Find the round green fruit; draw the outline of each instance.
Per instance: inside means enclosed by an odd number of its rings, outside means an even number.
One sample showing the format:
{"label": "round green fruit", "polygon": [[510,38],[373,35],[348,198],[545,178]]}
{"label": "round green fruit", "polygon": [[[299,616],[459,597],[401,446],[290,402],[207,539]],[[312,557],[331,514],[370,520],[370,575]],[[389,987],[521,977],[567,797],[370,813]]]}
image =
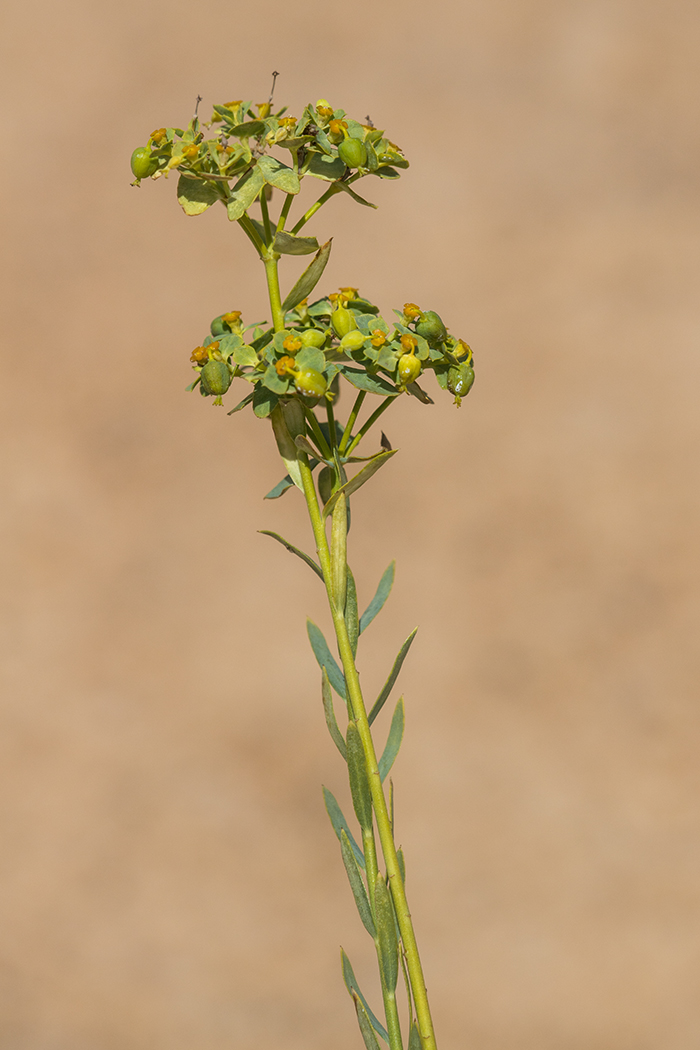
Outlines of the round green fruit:
{"label": "round green fruit", "polygon": [[412,354],[403,354],[398,363],[398,375],[402,386],[405,386],[415,381],[420,374],[422,366],[420,360]]}
{"label": "round green fruit", "polygon": [[341,160],[350,168],[356,168],[365,166],[367,161],[367,151],[363,142],[356,138],[348,137],[338,146],[338,153]]}
{"label": "round green fruit", "polygon": [[431,346],[435,346],[439,343],[443,342],[447,337],[447,331],[439,315],[433,311],[423,312],[415,329],[417,334],[423,337]]}
{"label": "round green fruit", "polygon": [[474,382],[475,374],[473,368],[469,365],[463,364],[449,369],[447,383],[448,390],[457,397],[461,398],[466,396],[469,392]]}
{"label": "round green fruit", "polygon": [[225,362],[214,360],[209,360],[204,366],[200,374],[201,386],[205,394],[220,396],[228,391],[231,384],[232,378],[231,373]]}
{"label": "round green fruit", "polygon": [[357,328],[355,318],[351,311],[340,304],[333,312],[331,316],[331,323],[336,335],[341,339],[349,332]]}
{"label": "round green fruit", "polygon": [[364,346],[366,337],[359,330],[355,329],[345,334],[340,341],[340,349],[347,350],[353,351],[361,349]]}
{"label": "round green fruit", "polygon": [[298,393],[308,397],[317,399],[323,396],[327,389],[327,380],[323,374],[313,369],[302,369],[295,375],[295,387]]}
{"label": "round green fruit", "polygon": [[298,335],[304,347],[310,347],[319,348],[323,347],[326,341],[326,334],[318,329],[308,329]]}
{"label": "round green fruit", "polygon": [[147,147],[139,147],[133,151],[131,158],[131,170],[135,177],[140,180],[149,177],[154,174],[158,167],[158,163],[156,159],[152,158],[150,149]]}

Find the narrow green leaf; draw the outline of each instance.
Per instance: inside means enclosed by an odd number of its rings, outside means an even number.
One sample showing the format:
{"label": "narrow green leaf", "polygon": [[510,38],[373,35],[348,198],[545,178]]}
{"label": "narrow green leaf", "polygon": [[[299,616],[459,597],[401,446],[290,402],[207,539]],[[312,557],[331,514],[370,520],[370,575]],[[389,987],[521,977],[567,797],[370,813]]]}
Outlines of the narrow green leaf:
{"label": "narrow green leaf", "polygon": [[227,212],[229,220],[235,221],[241,218],[257,197],[264,184],[264,179],[261,171],[254,167],[246,172],[233,188],[231,196],[227,203]]}
{"label": "narrow green leaf", "polygon": [[350,786],[354,810],[359,823],[364,831],[370,831],[373,826],[373,817],[371,796],[364,750],[360,736],[355,722],[349,721],[346,737],[347,759]]}
{"label": "narrow green leaf", "polygon": [[273,244],[273,250],[278,253],[296,256],[310,254],[319,250],[318,240],[314,237],[297,237],[282,231],[276,233]]}
{"label": "narrow green leaf", "polygon": [[291,194],[298,194],[300,187],[298,175],[289,167],[277,159],[268,155],[258,157],[257,165],[267,183],[283,192]]}
{"label": "narrow green leaf", "polygon": [[377,375],[370,375],[363,370],[354,369],[343,365],[340,369],[341,374],[356,388],[383,396],[396,396],[400,393],[396,387],[392,385],[385,379]]}
{"label": "narrow green leaf", "polygon": [[409,1037],[408,1050],[423,1050],[423,1043],[417,1025],[415,1021],[412,1023]]}
{"label": "narrow green leaf", "polygon": [[384,781],[392,766],[400,748],[404,731],[404,706],[403,697],[400,697],[395,709],[385,747],[378,764],[381,780]]}
{"label": "narrow green leaf", "polygon": [[344,615],[349,638],[351,645],[353,656],[356,656],[359,632],[357,597],[356,586],[353,574],[348,565],[347,572],[347,588]]}
{"label": "narrow green leaf", "polygon": [[397,858],[401,875],[402,882],[403,882],[405,886],[406,881],[406,874],[405,859],[403,851],[400,847],[397,851]]}
{"label": "narrow green leaf", "polygon": [[324,519],[332,511],[339,497],[343,493],[348,497],[368,481],[398,450],[385,450],[372,457],[362,469],[348,481],[335,491],[324,508]]}
{"label": "narrow green leaf", "polygon": [[185,214],[192,216],[201,214],[217,201],[221,200],[221,196],[213,183],[187,177],[183,172],[178,180],[177,193],[177,199]]}
{"label": "narrow green leaf", "polygon": [[360,918],[365,928],[373,939],[377,935],[366,890],[351,844],[345,831],[341,829],[340,840],[342,857]]}
{"label": "narrow green leaf", "polygon": [[308,297],[322,276],[330,255],[332,243],[332,238],[321,247],[312,261],[297,281],[285,299],[281,309],[285,313],[293,309],[304,299]]}
{"label": "narrow green leaf", "polygon": [[347,762],[347,750],[345,740],[339,728],[335,715],[330,683],[328,677],[325,667],[322,670],[322,698],[326,723],[330,734],[343,759]]}
{"label": "narrow green leaf", "polygon": [[232,410],[231,410],[226,414],[231,415],[241,410],[249,405],[253,399],[254,395],[254,391],[244,397]]}
{"label": "narrow green leaf", "polygon": [[354,1003],[359,1026],[366,1050],[380,1050],[379,1044],[377,1039],[368,1014],[357,994],[352,995]]}
{"label": "narrow green leaf", "polygon": [[320,628],[307,618],[307,631],[312,649],[320,667],[325,668],[330,682],[335,690],[343,699],[347,698],[344,676],[335,659],[332,655]]}
{"label": "narrow green leaf", "polygon": [[[269,415],[279,452],[288,471],[288,475],[299,489],[303,492],[303,485],[301,475],[301,469],[297,457],[297,450],[294,439],[289,429],[287,417],[282,407],[278,404]],[[274,370],[274,365],[269,365],[267,371]]]}
{"label": "narrow green leaf", "polygon": [[394,910],[389,891],[383,876],[380,872],[375,880],[374,906],[378,945],[379,962],[384,984],[388,991],[395,992],[398,979],[398,946]]}
{"label": "narrow green leaf", "polygon": [[412,382],[406,388],[407,392],[411,395],[415,397],[424,404],[434,404],[433,399],[419,386],[417,382]]}
{"label": "narrow green leaf", "polygon": [[371,710],[368,715],[369,724],[371,725],[379,713],[388,698],[395,683],[404,661],[417,632],[418,628],[415,628],[411,633],[403,644],[397,656],[389,676],[384,686]]}
{"label": "narrow green leaf", "polygon": [[289,475],[286,475],[275,487],[262,498],[267,499],[274,499],[278,498],[286,492],[289,488],[294,487],[294,483]]}
{"label": "narrow green leaf", "polygon": [[359,633],[361,634],[369,625],[382,609],[391,591],[395,576],[395,561],[392,561],[384,573],[381,578],[375,594],[373,598],[360,618],[359,625]]}
{"label": "narrow green leaf", "polygon": [[386,1030],[370,1008],[365,998],[360,989],[354,974],[350,961],[341,947],[341,962],[344,982],[349,993],[353,999],[358,998],[366,1011],[373,1028],[382,1038],[388,1044],[389,1038]]}
{"label": "narrow green leaf", "polygon": [[346,183],[342,182],[338,182],[337,184],[339,188],[346,192],[358,203],[371,208],[376,209],[378,206],[364,199],[358,194]]}
{"label": "narrow green leaf", "polygon": [[324,801],[326,809],[336,835],[340,842],[341,831],[344,831],[348,838],[353,849],[354,854],[358,863],[363,870],[365,870],[365,860],[363,852],[357,844],[337,802],[331,791],[323,787]]}
{"label": "narrow green leaf", "polygon": [[311,567],[316,574],[323,580],[323,574],[319,565],[308,555],[287,541],[277,533],[269,530],[258,530],[259,533],[273,537],[288,550],[294,554]]}

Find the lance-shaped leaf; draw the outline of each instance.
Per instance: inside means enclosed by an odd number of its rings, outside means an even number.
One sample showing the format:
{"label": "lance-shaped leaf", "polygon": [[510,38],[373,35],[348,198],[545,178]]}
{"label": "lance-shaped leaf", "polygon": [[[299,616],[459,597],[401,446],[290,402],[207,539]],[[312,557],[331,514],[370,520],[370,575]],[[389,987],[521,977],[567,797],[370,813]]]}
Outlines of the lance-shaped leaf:
{"label": "lance-shaped leaf", "polygon": [[229,220],[235,221],[241,218],[257,197],[264,184],[264,179],[262,173],[256,166],[251,169],[237,182],[227,203],[227,212]]}
{"label": "lance-shaped leaf", "polygon": [[278,498],[286,492],[289,488],[294,487],[294,483],[289,475],[287,475],[262,498],[267,499],[274,499]]}
{"label": "lance-shaped leaf", "polygon": [[367,894],[360,870],[356,860],[355,855],[347,835],[345,831],[341,829],[340,840],[342,857],[353,895],[363,925],[373,939],[376,935],[376,931]]}
{"label": "lance-shaped leaf", "polygon": [[379,961],[384,985],[390,993],[395,992],[398,979],[398,946],[394,911],[389,891],[383,876],[379,872],[375,882],[374,905]]}
{"label": "lance-shaped leaf", "polygon": [[414,1020],[411,1026],[408,1046],[408,1050],[423,1050],[423,1045],[417,1025]]}
{"label": "lance-shaped leaf", "polygon": [[406,874],[405,859],[403,851],[400,847],[397,851],[397,858],[399,866],[402,881],[405,886],[406,880]]}
{"label": "lance-shaped leaf", "polygon": [[[297,449],[294,438],[290,432],[285,414],[279,403],[270,414],[270,418],[279,452],[295,485],[303,492],[303,484],[301,476],[301,469],[297,457]],[[274,366],[269,364],[267,371],[271,371],[276,374]]]}
{"label": "lance-shaped leaf", "polygon": [[417,382],[409,383],[406,389],[409,394],[415,397],[424,404],[434,404],[433,399],[419,386]]}
{"label": "lance-shaped leaf", "polygon": [[369,625],[381,610],[387,599],[391,591],[393,585],[395,574],[395,561],[392,561],[381,577],[376,593],[359,620],[359,633],[361,634]]}
{"label": "lance-shaped leaf", "polygon": [[368,715],[369,724],[371,725],[381,710],[389,696],[398,676],[404,661],[417,632],[418,628],[415,628],[411,633],[403,644],[397,656],[389,676],[376,701]]}
{"label": "lance-shaped leaf", "polygon": [[297,174],[290,168],[277,159],[268,155],[258,157],[257,165],[267,183],[285,193],[294,194],[299,193],[300,183]]}
{"label": "lance-shaped leaf", "polygon": [[231,415],[241,410],[253,401],[254,392],[247,395],[231,410],[226,414]]}
{"label": "lance-shaped leaf", "polygon": [[307,631],[312,649],[320,667],[325,668],[330,682],[335,690],[343,699],[347,697],[344,676],[336,661],[332,655],[320,628],[307,618]]}
{"label": "lance-shaped leaf", "polygon": [[177,193],[178,202],[188,216],[200,215],[214,203],[222,198],[213,183],[187,177],[183,172],[178,180]]}
{"label": "lance-shaped leaf", "polygon": [[273,251],[283,254],[298,256],[310,254],[319,250],[318,240],[314,237],[297,237],[283,231],[280,231],[275,234],[273,245]]}
{"label": "lance-shaped leaf", "polygon": [[361,739],[355,722],[350,721],[348,725],[346,740],[348,771],[353,805],[357,819],[363,831],[367,832],[371,830],[373,826],[372,803],[365,756]]}
{"label": "lance-shaped leaf", "polygon": [[347,761],[347,750],[345,740],[339,728],[335,714],[330,684],[325,667],[322,670],[322,698],[326,723],[330,734],[343,759]]}
{"label": "lance-shaped leaf", "polygon": [[400,392],[396,387],[392,385],[385,379],[378,375],[371,375],[363,370],[354,369],[346,366],[342,366],[339,371],[355,388],[383,396],[397,396]]}
{"label": "lance-shaped leaf", "polygon": [[387,450],[379,453],[370,459],[365,466],[352,478],[334,492],[324,508],[324,519],[332,511],[342,492],[348,497],[364,485],[398,450]]}
{"label": "lance-shaped leaf", "polygon": [[337,183],[338,187],[349,194],[357,203],[375,209],[378,206],[364,199],[351,188],[348,184],[341,181]]}
{"label": "lance-shaped leaf", "polygon": [[356,859],[362,870],[365,870],[365,860],[363,852],[357,844],[338,804],[331,791],[323,787],[324,801],[328,815],[339,842],[341,838],[341,831],[345,832],[352,847]]}
{"label": "lance-shaped leaf", "polygon": [[353,999],[356,1011],[359,1026],[366,1050],[381,1050],[367,1011],[355,992]]}
{"label": "lance-shaped leaf", "polygon": [[354,974],[350,961],[341,947],[341,962],[344,982],[353,1000],[357,997],[366,1011],[374,1031],[378,1033],[387,1044],[389,1043],[389,1038],[386,1030],[369,1006],[366,999],[360,989]]}
{"label": "lance-shaped leaf", "polygon": [[357,650],[359,631],[357,597],[356,586],[354,577],[349,567],[347,569],[347,588],[344,615],[349,638],[353,654],[355,657]]}
{"label": "lance-shaped leaf", "polygon": [[267,530],[258,530],[259,533],[270,536],[275,539],[280,543],[289,551],[294,554],[311,567],[318,576],[323,580],[323,574],[319,565],[308,555],[284,539],[282,536],[275,532]]}
{"label": "lance-shaped leaf", "polygon": [[304,299],[308,297],[317,284],[324,271],[330,255],[332,243],[332,238],[322,246],[310,264],[297,281],[285,299],[282,308],[285,313],[298,305]]}
{"label": "lance-shaped leaf", "polygon": [[403,697],[401,697],[396,706],[386,744],[378,765],[380,777],[383,782],[391,769],[400,748],[404,731],[405,718]]}

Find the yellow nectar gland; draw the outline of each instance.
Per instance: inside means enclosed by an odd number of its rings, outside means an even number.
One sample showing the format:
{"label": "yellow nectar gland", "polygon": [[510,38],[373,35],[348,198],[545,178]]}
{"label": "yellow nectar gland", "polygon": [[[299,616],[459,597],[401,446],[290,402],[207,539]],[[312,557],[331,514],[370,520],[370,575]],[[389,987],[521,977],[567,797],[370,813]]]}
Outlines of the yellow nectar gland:
{"label": "yellow nectar gland", "polygon": [[192,143],[184,147],[183,152],[183,156],[189,159],[192,159],[198,156],[199,150],[199,144]]}
{"label": "yellow nectar gland", "polygon": [[284,356],[276,362],[275,367],[277,373],[280,377],[286,374],[296,374],[295,361],[293,357],[288,356]]}
{"label": "yellow nectar gland", "polygon": [[279,122],[280,126],[285,127],[289,129],[296,126],[297,118],[290,116],[280,118]]}
{"label": "yellow nectar gland", "polygon": [[151,141],[156,145],[159,145],[167,136],[167,131],[164,127],[153,131],[150,136]]}
{"label": "yellow nectar gland", "polygon": [[242,104],[242,100],[235,100],[224,103],[224,108],[232,109],[236,108]]}
{"label": "yellow nectar gland", "polygon": [[241,311],[235,310],[224,314],[221,318],[222,322],[230,326],[238,322],[242,315]]}
{"label": "yellow nectar gland", "polygon": [[456,346],[453,348],[452,352],[455,357],[461,358],[467,354],[467,364],[472,358],[472,351],[470,346],[463,340],[459,339]]}
{"label": "yellow nectar gland", "polygon": [[283,342],[283,347],[289,354],[294,355],[302,346],[302,342],[300,338],[293,335],[288,335]]}
{"label": "yellow nectar gland", "polygon": [[417,339],[411,335],[403,334],[400,341],[402,349],[404,354],[408,353],[413,354],[418,344]]}
{"label": "yellow nectar gland", "polygon": [[372,334],[371,343],[375,348],[379,348],[383,346],[387,341],[387,337],[385,333],[380,329],[376,329]]}
{"label": "yellow nectar gland", "polygon": [[342,296],[346,299],[354,299],[358,297],[359,293],[359,289],[358,288],[347,286],[349,287],[342,287],[339,289]]}
{"label": "yellow nectar gland", "polygon": [[207,361],[209,358],[208,348],[201,346],[194,348],[190,358],[190,361],[195,364],[199,364]]}
{"label": "yellow nectar gland", "polygon": [[343,120],[338,119],[330,120],[329,129],[333,134],[338,135],[343,134],[347,130],[348,126],[347,122]]}
{"label": "yellow nectar gland", "polygon": [[411,321],[417,319],[422,313],[421,309],[414,303],[406,303],[403,308],[404,316]]}

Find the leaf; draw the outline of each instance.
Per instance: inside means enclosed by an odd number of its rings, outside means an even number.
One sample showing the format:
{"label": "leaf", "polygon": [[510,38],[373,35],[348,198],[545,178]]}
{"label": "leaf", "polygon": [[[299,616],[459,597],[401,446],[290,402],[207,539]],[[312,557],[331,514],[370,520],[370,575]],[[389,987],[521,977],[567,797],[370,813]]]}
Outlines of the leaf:
{"label": "leaf", "polygon": [[227,213],[230,221],[235,221],[241,218],[257,197],[264,184],[264,179],[262,173],[256,166],[247,171],[234,187],[230,198],[227,203]]}
{"label": "leaf", "polygon": [[349,496],[363,486],[398,450],[385,450],[376,455],[351,479],[335,491],[325,506],[323,513],[325,519],[332,510],[341,494]]}
{"label": "leaf", "polygon": [[315,257],[297,281],[285,299],[281,309],[285,313],[298,305],[303,299],[307,298],[322,276],[330,255],[332,243],[332,239],[321,246]]}
{"label": "leaf", "polygon": [[340,189],[349,194],[357,203],[374,209],[378,206],[363,198],[358,194],[346,183],[340,181],[336,183]]}
{"label": "leaf", "polygon": [[262,498],[267,499],[274,499],[278,498],[286,492],[289,488],[294,487],[294,483],[289,475],[287,475],[269,492]]}
{"label": "leaf", "polygon": [[361,634],[369,625],[382,609],[391,591],[393,585],[395,574],[395,561],[392,561],[382,576],[378,585],[375,595],[360,618],[359,625],[359,633]]}
{"label": "leaf", "polygon": [[328,156],[314,152],[307,169],[308,174],[325,181],[334,182],[342,178],[346,171],[346,167],[343,161],[337,156]]}
{"label": "leaf", "polygon": [[298,175],[289,167],[277,159],[268,155],[258,157],[257,166],[262,173],[263,177],[268,184],[288,194],[298,194],[300,187]]}
{"label": "leaf", "polygon": [[287,541],[278,533],[268,530],[258,530],[259,533],[270,536],[275,539],[280,543],[289,551],[293,553],[311,567],[316,574],[323,580],[323,574],[319,565],[308,555]]}
{"label": "leaf", "polygon": [[343,759],[347,761],[347,751],[346,744],[337,722],[335,715],[330,684],[325,667],[322,670],[322,699],[327,727],[331,736]]}
{"label": "leaf", "polygon": [[349,567],[347,569],[347,588],[344,615],[345,620],[353,655],[356,656],[359,632],[357,597],[355,579]]}
{"label": "leaf", "polygon": [[373,723],[389,696],[401,669],[403,663],[417,632],[418,628],[415,628],[411,633],[403,644],[397,656],[389,676],[380,694],[368,715],[368,720],[370,725]]}
{"label": "leaf", "polygon": [[340,842],[341,831],[345,831],[349,840],[358,863],[363,870],[365,870],[365,859],[362,851],[357,844],[337,802],[331,791],[323,787],[324,801],[327,812],[336,835]]}
{"label": "leaf", "polygon": [[307,631],[312,649],[320,667],[326,669],[330,683],[338,694],[346,700],[345,680],[342,672],[330,651],[320,628],[307,618]]}
{"label": "leaf", "polygon": [[419,1029],[414,1021],[411,1025],[410,1033],[409,1037],[408,1050],[423,1050],[423,1043],[420,1036]]}
{"label": "leaf", "polygon": [[405,860],[403,851],[400,847],[397,851],[397,858],[402,880],[405,886],[406,879],[406,875]]}
{"label": "leaf", "polygon": [[279,400],[278,396],[261,383],[258,383],[255,388],[252,401],[254,414],[259,418],[267,418]]}
{"label": "leaf", "polygon": [[352,997],[354,1002],[359,1026],[366,1050],[380,1050],[379,1044],[366,1009],[355,992]]}
{"label": "leaf", "polygon": [[396,396],[400,393],[395,386],[392,385],[380,376],[374,376],[369,374],[365,371],[351,368],[343,365],[340,369],[341,374],[356,388],[384,396]]}
{"label": "leaf", "polygon": [[373,816],[371,796],[364,750],[357,726],[354,721],[349,721],[346,738],[347,760],[351,794],[355,813],[363,832],[371,831],[373,824]]}
{"label": "leaf", "polygon": [[391,992],[395,992],[398,979],[398,945],[394,910],[389,891],[383,875],[379,873],[375,880],[374,909],[377,934],[379,963],[385,987]]}
{"label": "leaf", "polygon": [[417,382],[414,382],[407,385],[406,389],[409,394],[415,397],[424,404],[434,404],[433,399],[419,386]]}
{"label": "leaf", "polygon": [[373,939],[376,935],[376,931],[367,894],[360,870],[351,845],[345,830],[341,829],[340,840],[342,857],[353,895],[363,925]]}
{"label": "leaf", "polygon": [[221,196],[213,184],[200,179],[189,178],[185,174],[181,174],[177,185],[177,198],[186,215],[193,216],[201,214],[217,201],[221,200]]}
{"label": "leaf", "polygon": [[[288,471],[288,475],[299,489],[303,492],[303,485],[300,466],[297,457],[297,448],[289,430],[283,410],[279,404],[271,411],[270,418],[279,453]],[[274,369],[274,365],[270,365],[267,371]]]}
{"label": "leaf", "polygon": [[397,703],[392,720],[388,737],[384,750],[378,764],[380,778],[383,782],[391,769],[400,748],[403,736],[405,720],[403,696]]}
{"label": "leaf", "polygon": [[295,440],[295,446],[308,455],[316,458],[321,454],[311,443],[305,436],[299,435]]}
{"label": "leaf", "polygon": [[306,255],[319,250],[318,240],[314,237],[296,237],[283,231],[278,231],[275,236],[273,244],[273,250],[278,253],[296,256]]}
{"label": "leaf", "polygon": [[255,390],[247,395],[231,410],[226,414],[231,415],[241,410],[253,401]]}
{"label": "leaf", "polygon": [[353,998],[357,997],[365,1009],[373,1028],[382,1038],[385,1042],[389,1043],[389,1038],[386,1030],[373,1013],[360,989],[354,974],[350,961],[341,947],[341,962],[344,982],[349,993]]}
{"label": "leaf", "polygon": [[265,131],[266,127],[265,122],[258,120],[254,120],[239,124],[235,126],[227,128],[227,134],[239,138],[259,137]]}

